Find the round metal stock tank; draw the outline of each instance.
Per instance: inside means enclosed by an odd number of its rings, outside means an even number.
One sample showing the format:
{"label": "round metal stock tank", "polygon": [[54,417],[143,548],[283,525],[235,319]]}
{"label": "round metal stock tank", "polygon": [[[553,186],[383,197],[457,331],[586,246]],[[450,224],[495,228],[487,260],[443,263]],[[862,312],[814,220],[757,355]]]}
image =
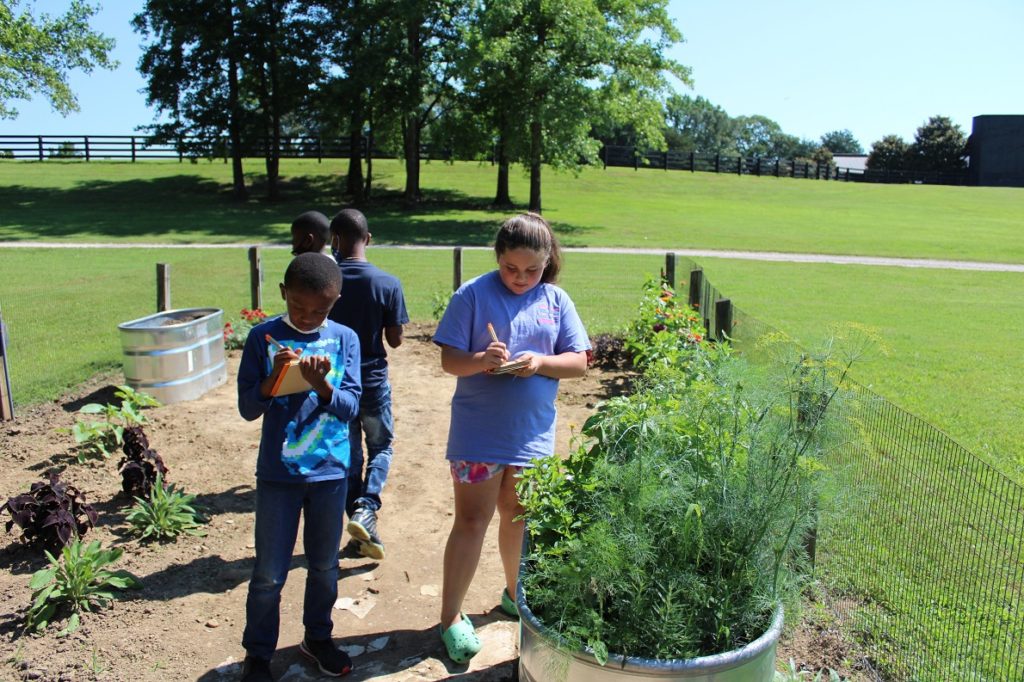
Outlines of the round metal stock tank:
{"label": "round metal stock tank", "polygon": [[223,311],[215,308],[189,308],[162,312],[120,324],[119,329],[124,356],[124,371],[127,384],[135,389],[149,394],[166,404],[198,398],[210,389],[226,381],[226,368],[223,337]]}
{"label": "round metal stock tank", "polygon": [[777,608],[768,630],[760,637],[742,648],[715,655],[689,659],[663,660],[624,657],[612,655],[605,666],[601,666],[591,653],[557,648],[557,636],[540,623],[526,605],[523,591],[520,585],[517,602],[521,619],[519,677],[520,682],[635,682],[642,679],[695,682],[772,682],[775,674],[776,645],[783,626],[783,608]]}

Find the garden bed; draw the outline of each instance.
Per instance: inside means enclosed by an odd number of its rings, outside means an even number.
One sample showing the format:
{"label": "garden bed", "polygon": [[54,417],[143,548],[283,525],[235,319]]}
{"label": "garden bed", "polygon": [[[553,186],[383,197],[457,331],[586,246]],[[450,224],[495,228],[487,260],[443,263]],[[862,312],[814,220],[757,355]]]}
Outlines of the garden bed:
{"label": "garden bed", "polygon": [[[211,519],[205,537],[186,537],[173,544],[144,545],[124,534],[127,501],[121,494],[116,459],[77,464],[71,434],[57,431],[72,426],[77,409],[88,402],[109,402],[121,375],[100,375],[61,401],[18,411],[18,420],[0,425],[0,501],[22,492],[52,469],[62,470],[62,477],[80,488],[99,513],[98,526],[85,537],[125,549],[124,557],[113,567],[130,570],[142,579],[144,587],[105,611],[85,615],[79,631],[58,639],[59,624],[40,637],[20,634],[30,596],[29,577],[45,563],[7,534],[0,545],[0,679],[146,681],[181,679],[212,681],[237,679],[247,582],[252,564],[253,478],[260,424],[246,422],[237,415],[234,379],[239,357],[234,351],[229,358],[229,381],[199,399],[148,411],[147,437],[170,469],[168,480],[196,495]],[[468,667],[454,665],[446,658],[436,633],[444,543],[450,526],[451,483],[443,457],[448,425],[448,402],[455,380],[443,374],[427,325],[409,328],[406,345],[391,354],[396,420],[396,454],[381,516],[381,530],[389,553],[385,562],[343,557],[339,597],[352,600],[335,613],[335,634],[343,644],[355,647],[353,680],[439,680],[457,674],[468,680],[508,680],[512,674],[519,626],[497,609],[503,578],[491,535],[465,606],[486,640],[484,650]],[[273,669],[286,680],[319,679],[299,654],[302,590],[305,571],[300,537],[293,569],[282,598],[282,633]],[[567,450],[571,430],[583,423],[597,401],[621,391],[628,381],[622,370],[594,368],[585,379],[561,382],[559,450]],[[802,654],[782,644],[779,661]],[[814,653],[815,637],[803,643]]]}

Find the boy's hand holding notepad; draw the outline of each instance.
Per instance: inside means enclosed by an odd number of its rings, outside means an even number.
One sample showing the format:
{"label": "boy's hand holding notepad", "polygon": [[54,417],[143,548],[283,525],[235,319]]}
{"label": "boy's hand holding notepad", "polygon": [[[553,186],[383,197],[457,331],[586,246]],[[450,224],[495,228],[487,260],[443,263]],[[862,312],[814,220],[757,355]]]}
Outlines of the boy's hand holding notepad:
{"label": "boy's hand holding notepad", "polygon": [[[493,374],[500,374],[513,373],[529,365],[530,361],[528,357],[524,357],[519,359],[508,361],[489,371]],[[496,343],[501,343],[492,324],[488,321],[487,327],[492,340]]]}

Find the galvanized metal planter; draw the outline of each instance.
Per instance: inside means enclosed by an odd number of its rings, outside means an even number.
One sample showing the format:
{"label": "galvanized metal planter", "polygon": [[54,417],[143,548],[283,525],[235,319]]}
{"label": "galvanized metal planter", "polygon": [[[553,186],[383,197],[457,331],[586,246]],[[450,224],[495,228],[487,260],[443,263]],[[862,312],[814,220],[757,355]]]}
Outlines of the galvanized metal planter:
{"label": "galvanized metal planter", "polygon": [[690,659],[664,660],[625,657],[612,655],[605,666],[601,666],[589,651],[571,651],[558,646],[559,637],[539,622],[527,605],[521,585],[518,590],[517,601],[521,621],[520,638],[519,682],[634,682],[640,679],[652,679],[664,682],[684,681],[689,682],[770,682],[774,679],[776,647],[783,625],[783,608],[778,606],[769,628],[761,637],[739,649],[714,655]]}
{"label": "galvanized metal planter", "polygon": [[119,328],[124,356],[124,371],[127,383],[132,388],[149,394],[166,404],[198,398],[210,389],[225,382],[227,377],[223,337],[223,310],[215,308],[189,308],[162,312],[120,324]]}

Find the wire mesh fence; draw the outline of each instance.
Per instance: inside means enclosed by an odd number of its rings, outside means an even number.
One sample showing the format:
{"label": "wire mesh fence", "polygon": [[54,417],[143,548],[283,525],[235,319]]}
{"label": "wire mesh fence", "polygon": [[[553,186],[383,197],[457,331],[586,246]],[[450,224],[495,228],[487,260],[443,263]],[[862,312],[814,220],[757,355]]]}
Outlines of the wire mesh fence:
{"label": "wire mesh fence", "polygon": [[[1024,615],[1021,597],[1024,590],[1024,488],[951,439],[948,435],[856,382],[850,382],[832,408],[842,429],[840,443],[827,460],[832,490],[827,507],[820,508],[816,540],[815,572],[825,587],[827,605],[845,630],[862,644],[871,672],[885,680],[1024,680]],[[762,353],[759,340],[782,332],[733,306],[732,343],[755,362]],[[722,296],[704,279],[701,292],[688,292],[709,311],[708,301]]]}

